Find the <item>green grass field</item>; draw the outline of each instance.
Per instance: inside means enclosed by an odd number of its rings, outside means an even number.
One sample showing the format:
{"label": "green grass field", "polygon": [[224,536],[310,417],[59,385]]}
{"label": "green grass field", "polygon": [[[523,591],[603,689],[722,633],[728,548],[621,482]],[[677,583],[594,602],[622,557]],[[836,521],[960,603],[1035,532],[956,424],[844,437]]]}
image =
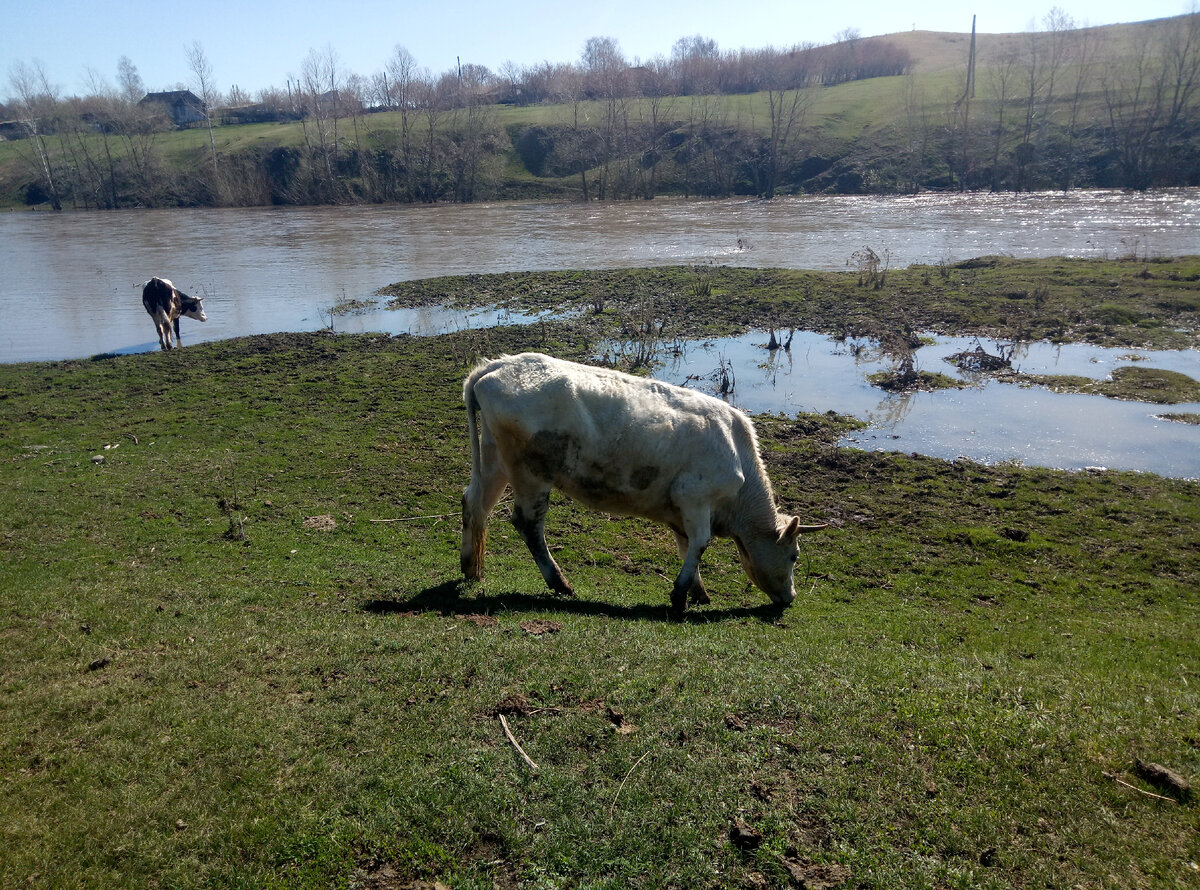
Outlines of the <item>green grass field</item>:
{"label": "green grass field", "polygon": [[[780,614],[746,582],[729,541],[711,546],[703,565],[713,603],[670,622],[666,602],[678,559],[669,532],[641,521],[606,517],[554,498],[547,539],[579,595],[568,601],[549,594],[501,506],[492,520],[487,579],[471,587],[458,580],[459,496],[470,472],[460,381],[476,357],[532,348],[580,358],[585,337],[577,327],[549,324],[436,337],[273,335],[90,361],[0,367],[0,887],[486,888],[491,887],[1200,887],[1198,804],[1136,774],[1139,758],[1196,779],[1200,763],[1200,484],[1131,473],[1083,474],[844,450],[833,445],[849,418],[758,418],[765,456],[783,508],[832,527],[803,541],[795,605]],[[506,737],[500,714],[531,760],[531,769]]]}

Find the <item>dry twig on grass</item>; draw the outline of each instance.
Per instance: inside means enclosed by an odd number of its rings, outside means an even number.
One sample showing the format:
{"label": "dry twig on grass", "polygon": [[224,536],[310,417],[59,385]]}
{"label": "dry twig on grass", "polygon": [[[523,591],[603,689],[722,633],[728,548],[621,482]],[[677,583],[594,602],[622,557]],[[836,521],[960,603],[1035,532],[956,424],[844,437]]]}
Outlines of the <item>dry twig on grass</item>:
{"label": "dry twig on grass", "polygon": [[451,513],[441,514],[418,516],[398,518],[382,519],[369,519],[368,522],[381,523],[392,523],[412,521],[427,519],[443,519],[452,517],[459,514]]}
{"label": "dry twig on grass", "polygon": [[538,766],[526,753],[517,741],[510,728],[503,714],[499,714],[499,719],[507,737],[510,742],[526,763],[532,770],[537,771]]}
{"label": "dry twig on grass", "polygon": [[611,820],[614,809],[624,787],[633,772],[648,755],[651,751],[647,750],[633,765],[627,773],[618,789],[610,806],[608,814],[608,818]]}
{"label": "dry twig on grass", "polygon": [[1130,783],[1125,781],[1112,772],[1104,771],[1103,775],[1120,785],[1146,796],[1156,799],[1173,803],[1179,803],[1174,798],[1168,797],[1144,790]]}

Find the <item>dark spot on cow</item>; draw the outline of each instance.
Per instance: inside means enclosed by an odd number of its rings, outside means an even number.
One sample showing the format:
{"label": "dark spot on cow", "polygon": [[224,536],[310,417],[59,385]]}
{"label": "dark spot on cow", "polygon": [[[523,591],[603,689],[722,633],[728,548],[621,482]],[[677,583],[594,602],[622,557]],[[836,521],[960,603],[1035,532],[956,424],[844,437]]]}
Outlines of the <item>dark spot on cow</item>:
{"label": "dark spot on cow", "polygon": [[597,501],[609,496],[620,495],[620,491],[611,484],[607,476],[601,474],[589,475],[580,476],[575,483],[578,488],[585,496],[593,501]]}
{"label": "dark spot on cow", "polygon": [[648,488],[660,474],[659,468],[652,466],[643,466],[633,471],[630,476],[630,482],[633,488],[640,491]]}
{"label": "dark spot on cow", "polygon": [[538,431],[529,441],[522,459],[525,466],[536,476],[543,479],[552,479],[567,469],[577,456],[579,451],[579,443],[572,437],[566,434],[552,431]]}

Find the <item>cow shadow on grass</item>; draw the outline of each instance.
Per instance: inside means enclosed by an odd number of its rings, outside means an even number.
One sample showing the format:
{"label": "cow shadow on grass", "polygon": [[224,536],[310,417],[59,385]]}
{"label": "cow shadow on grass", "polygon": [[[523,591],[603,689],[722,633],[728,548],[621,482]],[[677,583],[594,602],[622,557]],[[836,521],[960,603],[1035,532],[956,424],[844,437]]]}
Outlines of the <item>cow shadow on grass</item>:
{"label": "cow shadow on grass", "polygon": [[753,607],[713,608],[709,606],[691,608],[681,616],[672,612],[668,604],[639,604],[630,606],[610,603],[580,596],[566,597],[551,593],[533,594],[511,591],[491,594],[481,587],[458,579],[427,588],[405,599],[369,599],[362,604],[363,611],[371,614],[436,613],[443,616],[470,614],[495,614],[503,612],[558,612],[563,614],[602,617],[617,620],[654,621],[700,624],[719,621],[754,618],[770,624],[778,623],[786,608],[768,603]]}

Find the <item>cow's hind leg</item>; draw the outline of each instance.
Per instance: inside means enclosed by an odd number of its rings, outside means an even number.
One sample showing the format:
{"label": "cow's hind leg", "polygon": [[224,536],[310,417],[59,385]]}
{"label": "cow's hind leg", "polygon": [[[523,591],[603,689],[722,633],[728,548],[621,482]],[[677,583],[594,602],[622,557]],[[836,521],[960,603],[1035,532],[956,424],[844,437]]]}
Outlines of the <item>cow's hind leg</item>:
{"label": "cow's hind leg", "polygon": [[473,472],[470,483],[464,492],[462,500],[462,522],[463,534],[460,558],[461,571],[468,580],[478,581],[483,578],[487,523],[491,512],[501,497],[507,484],[507,478],[501,469],[490,433],[485,429],[483,434],[478,472]]}
{"label": "cow's hind leg", "polygon": [[513,524],[525,542],[549,587],[557,593],[567,596],[574,596],[574,591],[563,575],[559,567],[550,554],[545,541],[544,530],[545,517],[548,509],[550,488],[535,488],[532,492],[515,493],[515,502],[511,517]]}
{"label": "cow's hind leg", "polygon": [[[693,604],[708,605],[711,601],[701,578],[698,567],[688,593],[688,600]],[[688,537],[678,530],[672,529],[675,536],[678,551],[681,558],[686,558],[689,548]]]}

